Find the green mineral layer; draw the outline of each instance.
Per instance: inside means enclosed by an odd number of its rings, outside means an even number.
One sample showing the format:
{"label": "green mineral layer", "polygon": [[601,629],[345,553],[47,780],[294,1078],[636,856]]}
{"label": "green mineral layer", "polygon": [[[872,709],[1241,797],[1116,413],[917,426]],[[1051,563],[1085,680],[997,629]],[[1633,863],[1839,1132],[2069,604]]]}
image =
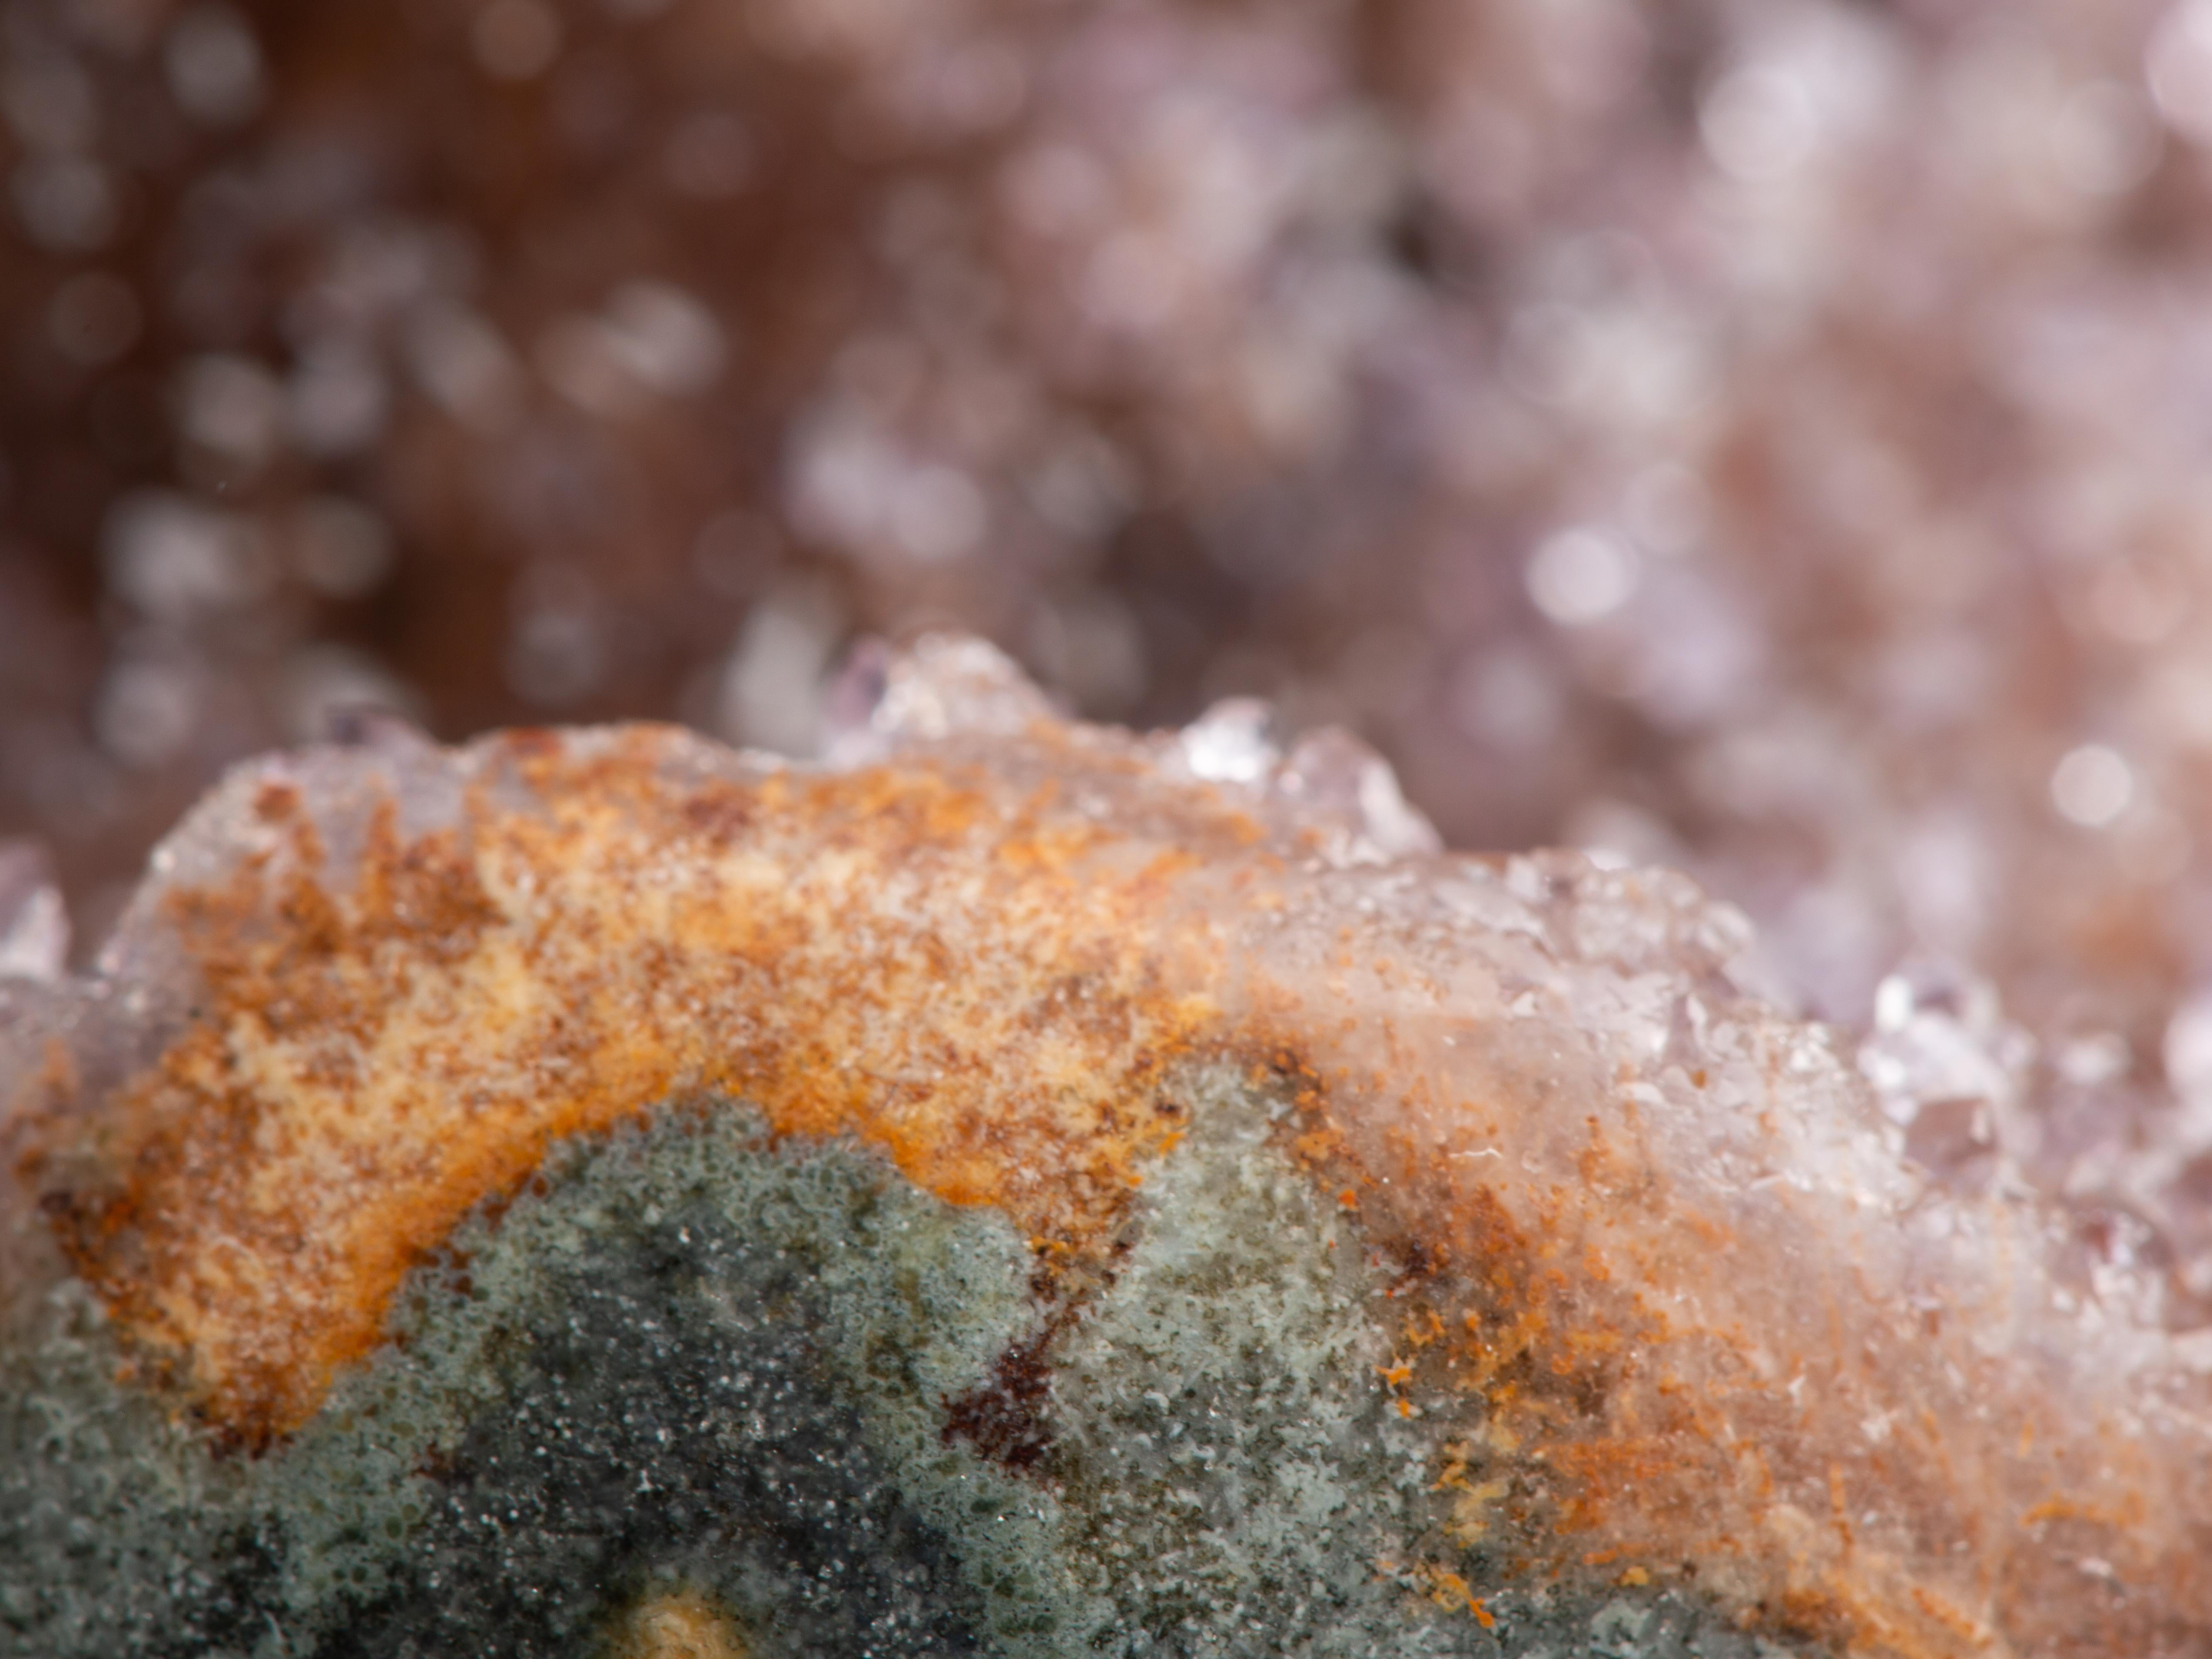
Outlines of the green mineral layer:
{"label": "green mineral layer", "polygon": [[[1413,1575],[1401,1558],[1449,1523],[1425,1447],[1377,1376],[1391,1351],[1383,1271],[1270,1133],[1286,1105],[1218,1070],[1189,1078],[1198,1128],[1152,1171],[1118,1246],[1119,1271],[1055,1328],[1029,1294],[1030,1253],[997,1211],[947,1206],[853,1146],[771,1139],[742,1104],[690,1102],[617,1133],[566,1145],[529,1194],[470,1224],[408,1286],[386,1347],[345,1380],[306,1431],[264,1455],[224,1454],[124,1374],[98,1306],[68,1279],[26,1316],[0,1373],[0,1651],[43,1659],[250,1659],[732,1652],[780,1659],[973,1654],[1054,1659],[1089,1656],[1777,1656],[1686,1585],[1574,1592],[1526,1583],[1477,1603]],[[719,1650],[644,1625],[638,1608],[710,1608]]]}

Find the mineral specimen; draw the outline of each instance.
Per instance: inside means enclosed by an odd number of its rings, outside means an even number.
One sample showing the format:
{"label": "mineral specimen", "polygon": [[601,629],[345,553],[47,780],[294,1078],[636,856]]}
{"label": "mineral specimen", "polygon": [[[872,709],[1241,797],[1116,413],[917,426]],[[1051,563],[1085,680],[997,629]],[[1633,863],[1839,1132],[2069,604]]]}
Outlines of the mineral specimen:
{"label": "mineral specimen", "polygon": [[0,1389],[0,1632],[27,1656],[644,1654],[2068,1656],[2212,1653],[2212,1346],[2165,1328],[2156,1278],[2078,1252],[2078,1230],[1996,1178],[1950,1183],[1913,1156],[1835,1034],[1773,1012],[1748,981],[1746,924],[1674,874],[1603,867],[1578,854],[1446,856],[1378,759],[1327,732],[1279,753],[1251,704],[1151,738],[1065,723],[988,647],[945,640],[854,670],[829,762],[799,769],[661,726],[508,733],[446,751],[394,725],[239,769],[170,838],[92,975],[0,981],[0,1088],[9,1143]]}

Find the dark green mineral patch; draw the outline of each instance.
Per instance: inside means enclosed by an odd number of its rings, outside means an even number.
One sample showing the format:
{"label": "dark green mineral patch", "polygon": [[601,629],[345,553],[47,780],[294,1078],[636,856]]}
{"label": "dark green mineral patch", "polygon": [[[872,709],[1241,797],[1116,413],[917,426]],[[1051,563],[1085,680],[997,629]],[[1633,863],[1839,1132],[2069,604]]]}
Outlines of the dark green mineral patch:
{"label": "dark green mineral patch", "polygon": [[1764,1650],[1692,1600],[1651,1589],[1594,1602],[1534,1584],[1484,1584],[1482,1613],[1435,1595],[1403,1565],[1444,1523],[1426,1444],[1382,1386],[1389,1274],[1276,1145],[1266,1103],[1227,1079],[1200,1077],[1201,1127],[1145,1184],[1110,1281],[1059,1306],[1034,1300],[1028,1249],[994,1210],[952,1208],[848,1146],[772,1142],[741,1107],[703,1104],[561,1152],[532,1194],[471,1225],[411,1285],[387,1344],[294,1440],[259,1457],[220,1455],[156,1400],[118,1381],[118,1355],[90,1298],[70,1281],[31,1314],[0,1378],[0,1651],[39,1659],[317,1659],[501,1656],[574,1659],[645,1651],[631,1611],[671,1596],[713,1613],[757,1659],[926,1656],[1609,1655],[1746,1659]]}

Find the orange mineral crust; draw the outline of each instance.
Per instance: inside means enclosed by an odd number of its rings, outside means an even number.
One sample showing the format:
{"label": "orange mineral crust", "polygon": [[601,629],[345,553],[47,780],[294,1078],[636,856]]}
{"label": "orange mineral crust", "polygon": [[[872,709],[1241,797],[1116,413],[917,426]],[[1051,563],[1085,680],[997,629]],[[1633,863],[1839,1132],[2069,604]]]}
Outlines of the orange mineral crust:
{"label": "orange mineral crust", "polygon": [[[1778,1638],[1865,1655],[2176,1655],[2212,1652],[2212,1346],[2156,1322],[2154,1285],[2130,1270],[2079,1265],[2068,1224],[1991,1188],[1950,1192],[1905,1158],[1832,1032],[1778,1015],[1741,988],[1744,926],[1675,876],[1598,869],[1577,855],[1471,860],[1434,854],[1378,762],[1334,736],[1274,754],[1245,709],[1154,739],[1060,724],[982,648],[936,642],[903,660],[827,769],[785,769],[665,727],[505,735],[446,752],[400,732],[246,768],[173,837],[77,1012],[46,1015],[48,1042],[14,1085],[19,1166],[74,1269],[103,1300],[141,1375],[234,1443],[266,1448],[311,1421],[338,1375],[379,1349],[398,1288],[471,1212],[524,1192],[551,1146],[672,1101],[743,1099],[781,1136],[858,1141],[941,1200],[1001,1210],[1030,1243],[1046,1331],[1062,1329],[1116,1272],[1148,1174],[1175,1158],[1224,1074],[1272,1104],[1279,1151],[1309,1174],[1374,1269],[1375,1388],[1424,1452],[1419,1510],[1381,1574],[1486,1625],[1492,1585],[1694,1586]],[[1048,1394],[1048,1350],[1020,1373]]]}

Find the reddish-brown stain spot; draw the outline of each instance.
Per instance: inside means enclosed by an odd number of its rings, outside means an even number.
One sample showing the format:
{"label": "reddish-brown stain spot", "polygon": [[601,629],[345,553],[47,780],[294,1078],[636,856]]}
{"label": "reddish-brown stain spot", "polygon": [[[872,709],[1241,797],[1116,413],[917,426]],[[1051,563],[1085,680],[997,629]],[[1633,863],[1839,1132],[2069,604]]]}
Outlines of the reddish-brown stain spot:
{"label": "reddish-brown stain spot", "polygon": [[966,1442],[984,1457],[1012,1471],[1029,1470],[1037,1464],[1053,1443],[1049,1413],[1051,1369],[1047,1352],[1059,1327],[1049,1324],[1043,1332],[1008,1346],[995,1359],[989,1380],[975,1389],[944,1402],[945,1418],[941,1434],[945,1443]]}

